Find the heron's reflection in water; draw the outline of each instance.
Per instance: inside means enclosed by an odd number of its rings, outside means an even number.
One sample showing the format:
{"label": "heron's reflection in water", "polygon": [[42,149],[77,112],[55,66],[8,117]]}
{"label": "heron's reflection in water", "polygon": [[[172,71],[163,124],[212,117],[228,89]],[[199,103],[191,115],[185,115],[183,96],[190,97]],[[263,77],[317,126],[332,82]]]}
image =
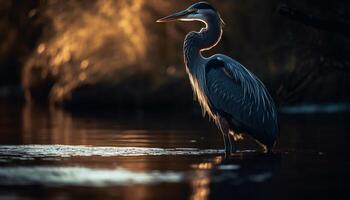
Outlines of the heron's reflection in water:
{"label": "heron's reflection in water", "polygon": [[[265,154],[254,152],[249,153],[239,153],[235,156],[226,159],[224,156],[219,156],[209,161],[193,165],[194,169],[196,169],[195,173],[195,177],[191,182],[192,192],[191,199],[197,200],[210,199],[215,197],[226,198],[234,193],[238,197],[242,197],[251,199],[255,199],[260,195],[259,184],[269,182],[280,164],[280,154]],[[248,190],[252,189],[253,193]]]}
{"label": "heron's reflection in water", "polygon": [[191,182],[192,192],[191,199],[194,200],[201,200],[208,199],[208,198],[210,191],[211,174],[211,170],[217,166],[222,162],[223,158],[222,156],[217,156],[209,161],[198,163],[191,166],[195,169],[195,177],[194,179],[189,182]]}

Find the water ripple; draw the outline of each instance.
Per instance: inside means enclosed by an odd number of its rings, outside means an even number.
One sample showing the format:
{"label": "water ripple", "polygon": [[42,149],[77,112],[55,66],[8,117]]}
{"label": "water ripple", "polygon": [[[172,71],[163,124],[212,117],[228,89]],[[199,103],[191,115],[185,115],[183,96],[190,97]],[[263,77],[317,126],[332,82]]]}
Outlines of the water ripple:
{"label": "water ripple", "polygon": [[146,172],[138,172],[127,170],[122,168],[112,169],[98,169],[83,167],[62,167],[40,166],[21,166],[19,167],[4,167],[0,168],[0,185],[4,185],[8,186],[15,185],[31,185],[36,184],[59,187],[60,186],[91,186],[98,187],[118,185],[143,184],[153,184],[165,182],[170,183],[174,183],[182,181],[184,177],[183,172],[176,172],[168,171],[162,172],[157,170]]}
{"label": "water ripple", "polygon": [[62,157],[89,156],[101,156],[105,157],[118,156],[143,156],[178,155],[205,155],[222,154],[225,152],[220,149],[208,149],[186,148],[174,148],[170,149],[158,148],[128,147],[98,147],[94,146],[64,145],[0,145],[0,161],[13,160],[32,160],[36,158]]}

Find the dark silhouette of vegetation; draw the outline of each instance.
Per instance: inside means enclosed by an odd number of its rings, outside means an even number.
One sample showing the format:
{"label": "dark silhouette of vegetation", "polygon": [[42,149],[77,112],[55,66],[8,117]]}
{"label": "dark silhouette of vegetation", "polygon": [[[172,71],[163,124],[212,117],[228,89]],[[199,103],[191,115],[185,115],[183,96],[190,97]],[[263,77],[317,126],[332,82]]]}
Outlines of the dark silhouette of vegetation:
{"label": "dark silhouette of vegetation", "polygon": [[[350,32],[350,17],[346,14],[350,10],[348,1],[335,1],[330,4],[326,1],[317,2],[309,1],[299,4],[301,5],[287,4],[281,5],[278,10],[279,14],[287,19],[294,21],[296,27],[300,27],[303,31],[298,32],[296,31],[292,32],[294,36],[293,41],[299,44],[294,47],[299,51],[304,53],[299,56],[298,63],[279,89],[278,94],[281,102],[286,103],[297,101],[329,101],[333,102],[340,101],[349,101],[349,96],[342,92],[350,89],[349,75],[350,69],[350,61],[348,56],[350,52],[349,46]],[[328,98],[324,98],[327,94]]]}

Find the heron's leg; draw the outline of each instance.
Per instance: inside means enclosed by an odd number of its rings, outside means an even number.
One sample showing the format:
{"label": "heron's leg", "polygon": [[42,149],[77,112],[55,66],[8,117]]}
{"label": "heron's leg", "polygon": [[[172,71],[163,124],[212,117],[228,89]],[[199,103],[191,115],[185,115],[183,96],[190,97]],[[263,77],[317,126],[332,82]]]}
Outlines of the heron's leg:
{"label": "heron's leg", "polygon": [[232,152],[232,145],[229,133],[229,126],[227,121],[223,118],[219,116],[219,127],[221,132],[222,132],[225,148],[225,153],[226,155],[230,155]]}
{"label": "heron's leg", "polygon": [[[229,137],[229,141],[231,146],[231,150],[230,148],[231,153],[235,153],[237,150],[236,141],[234,137],[234,135],[230,136],[230,133],[228,133]],[[236,133],[232,133],[234,134]]]}

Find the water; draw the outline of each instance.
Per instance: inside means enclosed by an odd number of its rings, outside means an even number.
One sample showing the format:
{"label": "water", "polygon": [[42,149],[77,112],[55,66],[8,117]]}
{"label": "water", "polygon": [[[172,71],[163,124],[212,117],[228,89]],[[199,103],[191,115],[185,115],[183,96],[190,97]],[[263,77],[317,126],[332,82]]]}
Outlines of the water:
{"label": "water", "polygon": [[349,191],[350,147],[350,115],[345,113],[289,114],[281,115],[281,135],[273,155],[262,154],[262,150],[251,140],[240,141],[238,145],[240,152],[229,158],[224,158],[221,137],[216,127],[198,114],[191,112],[172,112],[152,113],[139,111],[121,112],[104,110],[97,112],[68,112],[55,108],[39,107],[2,102],[0,108],[0,199],[76,199],[80,198],[99,199],[250,199],[326,199],[343,197]]}

